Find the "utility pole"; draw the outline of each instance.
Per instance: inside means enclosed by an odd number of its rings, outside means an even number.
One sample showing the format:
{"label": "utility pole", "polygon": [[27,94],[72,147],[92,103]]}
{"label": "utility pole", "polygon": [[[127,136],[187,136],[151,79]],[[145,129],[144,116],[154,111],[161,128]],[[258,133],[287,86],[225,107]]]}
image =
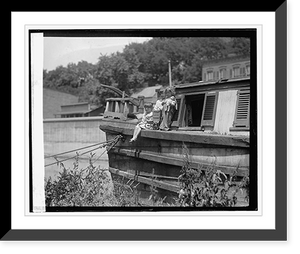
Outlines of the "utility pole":
{"label": "utility pole", "polygon": [[171,67],[171,62],[169,59],[168,63],[169,67],[169,86],[172,86],[172,80]]}

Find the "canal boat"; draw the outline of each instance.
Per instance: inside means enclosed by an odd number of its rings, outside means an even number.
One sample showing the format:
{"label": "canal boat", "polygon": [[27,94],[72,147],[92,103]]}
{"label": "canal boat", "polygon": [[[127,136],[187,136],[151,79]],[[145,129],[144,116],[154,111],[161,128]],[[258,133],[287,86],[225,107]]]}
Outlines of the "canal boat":
{"label": "canal boat", "polygon": [[250,135],[250,76],[239,77],[191,83],[174,86],[175,96],[177,103],[177,110],[173,117],[170,131],[143,129],[135,142],[129,142],[133,135],[134,129],[138,122],[139,115],[143,113],[144,107],[143,97],[133,98],[124,95],[119,98],[106,98],[106,108],[102,119],[99,128],[106,133],[107,141],[119,137],[116,143],[108,149],[109,169],[113,177],[121,177],[139,186],[139,190],[148,195],[154,187],[163,198],[165,195],[176,196],[181,188],[178,179],[185,161],[183,147],[187,147],[190,166],[196,169],[206,170],[213,167],[227,175],[234,175],[241,177],[249,175]]}

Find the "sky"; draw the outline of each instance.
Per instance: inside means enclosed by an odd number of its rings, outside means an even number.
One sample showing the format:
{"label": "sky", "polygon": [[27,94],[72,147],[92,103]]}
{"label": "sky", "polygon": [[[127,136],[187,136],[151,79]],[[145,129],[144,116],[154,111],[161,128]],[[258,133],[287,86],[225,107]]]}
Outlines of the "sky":
{"label": "sky", "polygon": [[118,51],[121,52],[125,46],[132,42],[137,42],[141,43],[152,38],[147,37],[103,37],[99,38],[91,37],[44,37],[44,64],[43,68],[49,71],[54,69],[60,65],[67,66],[68,63],[77,63],[83,60],[95,64],[98,60],[100,54],[110,54]]}

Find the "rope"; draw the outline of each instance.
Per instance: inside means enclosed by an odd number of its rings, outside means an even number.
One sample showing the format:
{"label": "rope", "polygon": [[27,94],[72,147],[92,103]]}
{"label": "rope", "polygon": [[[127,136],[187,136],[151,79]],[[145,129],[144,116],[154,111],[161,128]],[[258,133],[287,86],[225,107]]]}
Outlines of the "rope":
{"label": "rope", "polygon": [[44,159],[54,157],[65,154],[78,151],[81,150],[91,147],[105,143],[109,142],[108,141],[104,141],[104,142],[97,143],[92,145],[87,146],[75,149],[60,153],[52,155],[47,156],[43,157],[46,158]]}
{"label": "rope", "polygon": [[[45,167],[47,167],[56,164],[72,159],[83,155],[91,152],[109,145],[109,144],[111,145],[108,149],[101,153],[101,155],[92,163],[95,163],[104,153],[109,151],[112,147],[116,145],[116,144],[122,137],[122,135],[118,135],[112,140],[99,143],[81,148],[57,154],[50,156],[44,158],[48,158],[53,157],[56,159],[55,156],[60,155],[76,151],[76,152],[80,150],[95,146],[96,145],[103,144],[103,145],[92,149],[87,151],[80,154],[78,153],[74,156],[58,161],[45,165]],[[107,144],[104,144],[105,143]]]}
{"label": "rope", "polygon": [[108,153],[118,142],[123,136],[121,135],[116,136],[113,140],[112,139],[111,145],[107,150],[102,152],[97,158],[97,159],[93,161],[93,165],[96,161],[98,161],[101,156],[106,152]]}

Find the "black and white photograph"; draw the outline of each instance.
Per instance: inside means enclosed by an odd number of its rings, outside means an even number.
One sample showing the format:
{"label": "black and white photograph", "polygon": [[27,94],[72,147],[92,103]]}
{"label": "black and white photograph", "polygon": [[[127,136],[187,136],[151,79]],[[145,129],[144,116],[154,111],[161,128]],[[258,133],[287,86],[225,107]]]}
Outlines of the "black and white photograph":
{"label": "black and white photograph", "polygon": [[[256,67],[256,29],[234,29],[158,30],[62,30],[29,31],[30,35],[42,34],[42,101],[44,165],[44,193],[37,193],[44,201],[44,211],[102,211],[173,211],[229,210],[250,211],[257,210],[257,162]],[[34,41],[30,41],[31,51],[35,51]],[[32,180],[33,190],[36,181]],[[34,65],[32,56],[30,66]]]}
{"label": "black and white photograph", "polygon": [[[202,251],[226,252],[224,247],[228,246],[228,251],[242,251],[249,254],[257,251],[251,246],[244,246],[242,242],[256,241],[260,251],[264,241],[287,241],[288,234],[287,225],[287,193],[289,185],[287,181],[287,71],[287,1],[263,7],[252,3],[232,12],[233,3],[193,12],[107,12],[103,11],[57,12],[13,12],[11,16],[11,88],[12,100],[11,171],[3,170],[3,179],[9,186],[3,186],[3,213],[1,241],[58,241],[57,251],[63,251],[63,241],[74,241],[70,244],[78,252],[87,251],[86,247],[101,248],[96,241],[106,244],[111,241],[132,242],[131,253],[143,242],[169,243],[180,252],[189,250],[185,248],[177,248],[175,241],[184,242]],[[158,245],[156,250],[145,247],[144,252],[163,251],[163,245]],[[55,252],[54,248],[40,245],[44,252]],[[297,192],[291,192],[291,200],[296,200]],[[116,244],[119,253],[124,251],[122,245]],[[21,243],[17,243],[17,248],[23,252]],[[209,247],[208,242],[219,242]],[[200,240],[202,245],[194,245]],[[173,251],[166,246],[165,251]]]}

